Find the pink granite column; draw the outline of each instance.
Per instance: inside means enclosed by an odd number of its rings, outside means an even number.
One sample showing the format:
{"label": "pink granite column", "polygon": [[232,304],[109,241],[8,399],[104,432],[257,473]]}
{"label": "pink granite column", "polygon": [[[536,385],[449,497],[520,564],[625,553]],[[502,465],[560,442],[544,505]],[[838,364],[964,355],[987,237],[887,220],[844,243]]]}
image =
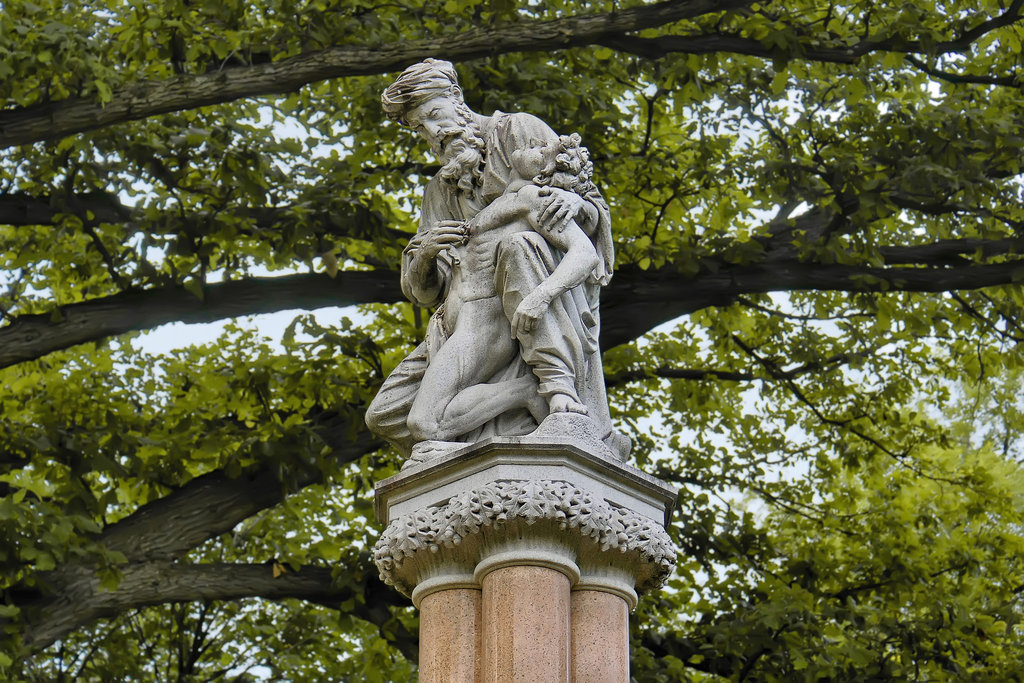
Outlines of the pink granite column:
{"label": "pink granite column", "polygon": [[629,683],[629,636],[628,627],[629,605],[623,597],[612,593],[594,590],[574,590],[571,595],[571,667],[573,683]]}
{"label": "pink granite column", "polygon": [[419,678],[420,683],[475,683],[480,680],[481,616],[481,590],[469,588],[453,588],[432,593],[422,598],[419,607],[420,611]]}
{"label": "pink granite column", "polygon": [[489,572],[482,579],[483,616],[482,661],[482,682],[487,683],[568,683],[570,679],[570,580],[564,573],[547,567],[518,565],[502,567]]}

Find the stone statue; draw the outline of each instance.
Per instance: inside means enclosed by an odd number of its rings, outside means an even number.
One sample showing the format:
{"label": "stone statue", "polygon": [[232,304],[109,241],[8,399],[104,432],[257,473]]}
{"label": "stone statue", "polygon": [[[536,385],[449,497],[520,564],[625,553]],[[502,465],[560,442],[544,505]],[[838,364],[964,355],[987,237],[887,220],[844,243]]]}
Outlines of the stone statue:
{"label": "stone statue", "polygon": [[381,96],[385,114],[423,135],[443,166],[425,188],[418,231],[403,252],[402,291],[417,305],[437,308],[429,322],[425,340],[390,374],[366,414],[367,425],[418,463],[486,438],[564,433],[570,423],[603,444],[609,454],[624,460],[630,440],[613,429],[609,416],[599,349],[599,289],[612,277],[613,257],[609,209],[591,180],[592,165],[578,135],[560,136],[538,118],[525,113],[478,115],[465,104],[451,63],[430,58],[407,69]]}

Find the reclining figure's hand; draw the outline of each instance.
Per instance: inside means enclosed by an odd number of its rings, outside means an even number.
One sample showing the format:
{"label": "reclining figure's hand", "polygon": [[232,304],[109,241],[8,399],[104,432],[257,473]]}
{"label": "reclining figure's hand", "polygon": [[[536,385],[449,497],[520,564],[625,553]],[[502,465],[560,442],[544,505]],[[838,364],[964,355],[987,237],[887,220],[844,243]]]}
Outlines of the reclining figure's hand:
{"label": "reclining figure's hand", "polygon": [[538,288],[532,292],[520,302],[511,320],[512,333],[514,338],[518,338],[522,335],[531,332],[535,329],[540,318],[545,315],[550,304],[550,299],[542,289]]}

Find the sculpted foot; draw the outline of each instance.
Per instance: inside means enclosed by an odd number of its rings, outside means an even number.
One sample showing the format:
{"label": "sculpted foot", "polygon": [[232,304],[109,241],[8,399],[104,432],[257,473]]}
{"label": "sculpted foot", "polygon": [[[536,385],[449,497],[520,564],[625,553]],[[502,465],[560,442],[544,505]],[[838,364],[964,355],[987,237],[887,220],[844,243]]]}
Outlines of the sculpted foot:
{"label": "sculpted foot", "polygon": [[467,445],[465,442],[444,441],[436,440],[426,440],[416,443],[413,447],[410,457],[403,463],[400,469],[403,470],[410,469],[442,457],[454,451]]}
{"label": "sculpted foot", "polygon": [[549,400],[549,408],[551,413],[568,412],[578,413],[584,415],[588,414],[588,410],[586,406],[573,399],[565,394],[559,393],[551,396]]}

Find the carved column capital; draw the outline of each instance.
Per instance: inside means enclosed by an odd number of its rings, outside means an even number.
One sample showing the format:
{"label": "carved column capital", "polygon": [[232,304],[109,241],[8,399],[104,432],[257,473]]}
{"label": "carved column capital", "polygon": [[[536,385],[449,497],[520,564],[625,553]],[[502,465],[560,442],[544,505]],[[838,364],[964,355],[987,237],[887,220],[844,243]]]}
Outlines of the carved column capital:
{"label": "carved column capital", "polygon": [[[674,500],[674,490],[628,466],[557,444],[544,446],[508,440],[485,442],[380,483],[378,490],[389,523],[375,547],[374,558],[383,580],[419,602],[433,591],[480,584],[488,572],[506,566],[538,565],[565,573],[574,587],[615,593],[635,607],[637,594],[659,587],[675,566],[675,549],[661,521]],[[471,486],[438,501],[450,483],[457,482]],[[510,478],[517,473],[527,478]]]}

